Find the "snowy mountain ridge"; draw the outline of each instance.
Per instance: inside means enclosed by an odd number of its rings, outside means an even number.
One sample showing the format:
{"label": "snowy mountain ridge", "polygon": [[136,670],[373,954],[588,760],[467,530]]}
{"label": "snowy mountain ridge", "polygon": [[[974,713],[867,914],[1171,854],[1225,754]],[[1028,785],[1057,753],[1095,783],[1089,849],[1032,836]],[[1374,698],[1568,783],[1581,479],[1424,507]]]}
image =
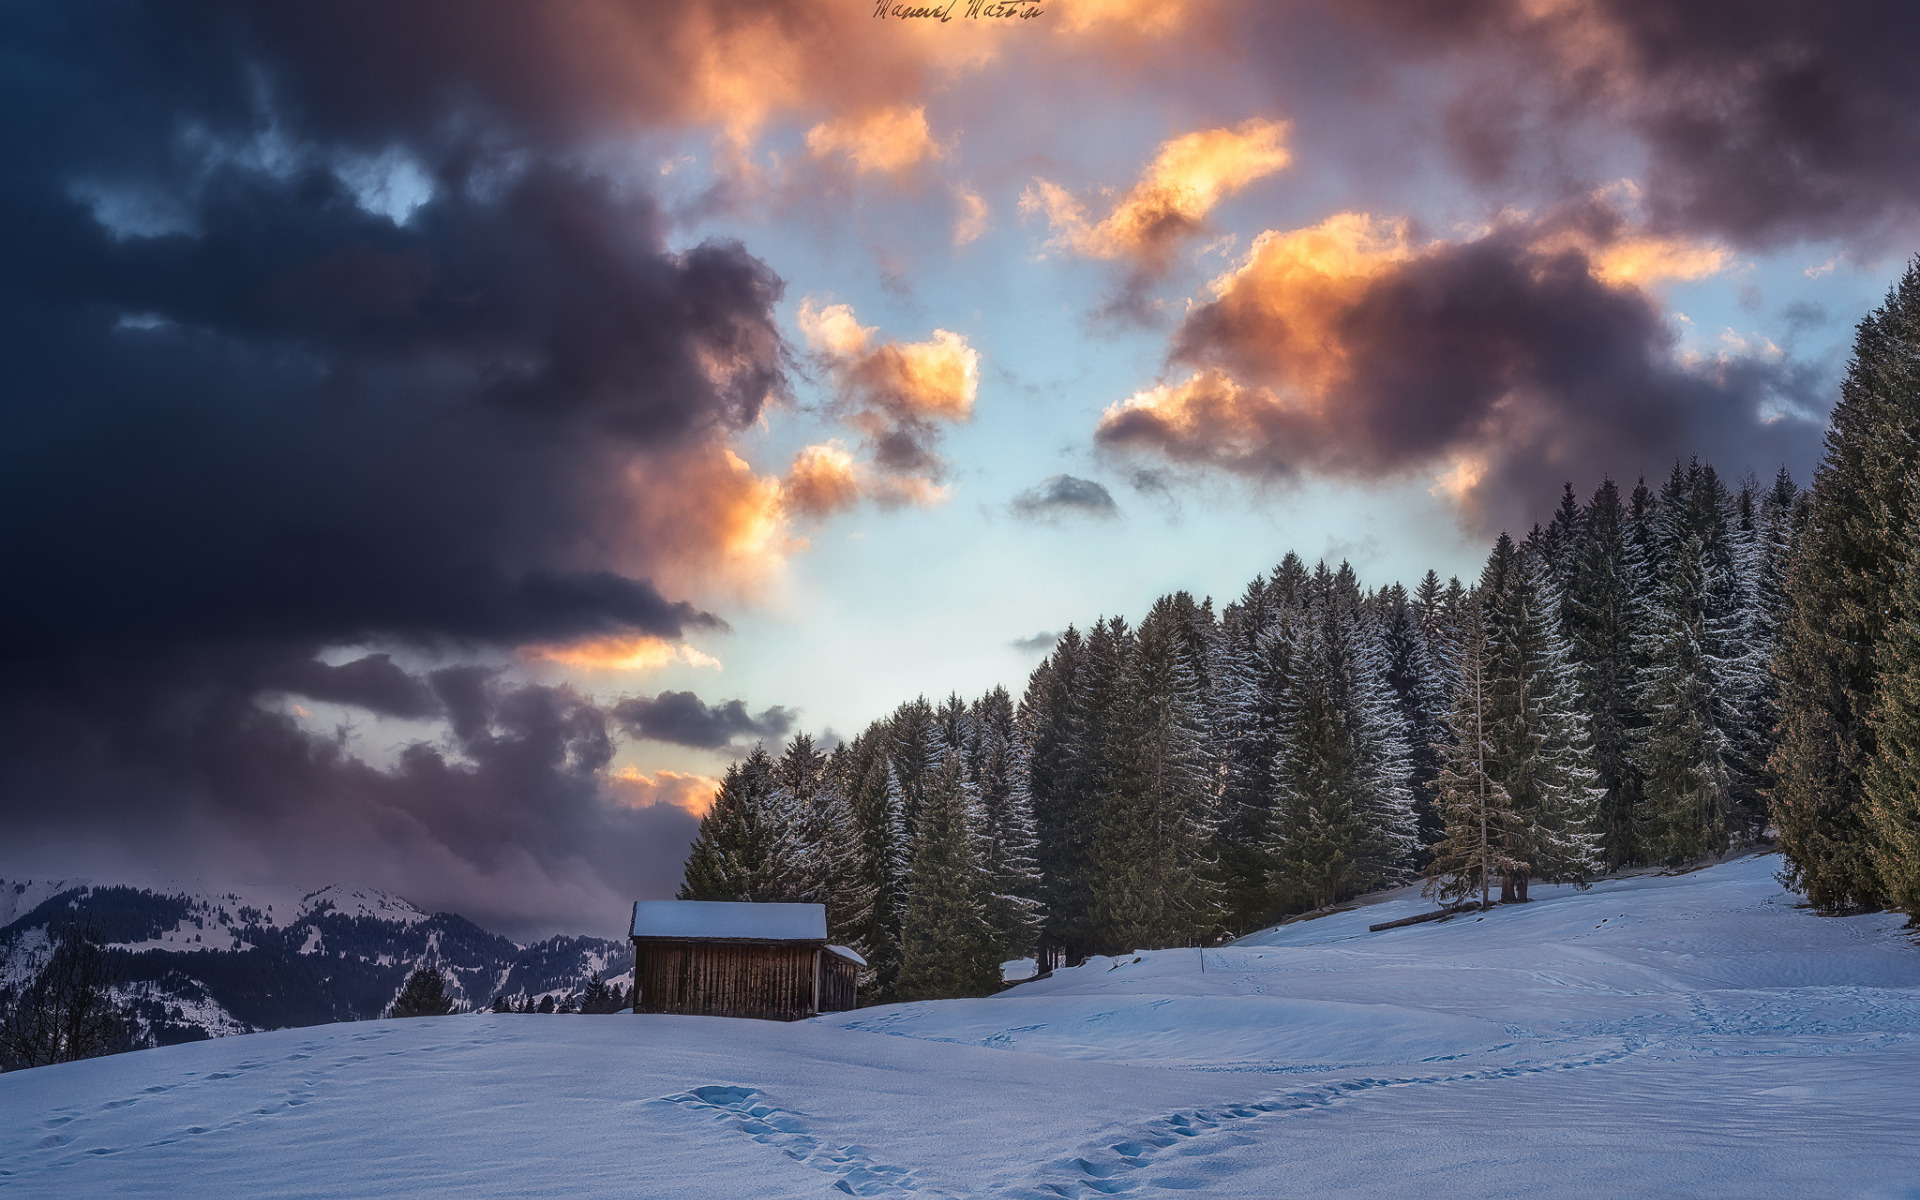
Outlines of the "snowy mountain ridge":
{"label": "snowy mountain ridge", "polygon": [[164,1044],[259,1030],[379,1017],[414,968],[433,963],[448,973],[453,998],[470,1008],[485,1006],[497,994],[532,997],[567,995],[591,977],[605,979],[628,971],[624,944],[596,938],[559,936],[524,945],[492,933],[453,913],[426,914],[402,898],[374,889],[333,885],[304,893],[264,888],[205,890],[182,885],[150,889],[73,880],[0,880],[0,986],[19,986],[44,962],[54,928],[67,917],[85,917],[97,925],[121,975],[120,996],[133,1010],[137,1043]]}

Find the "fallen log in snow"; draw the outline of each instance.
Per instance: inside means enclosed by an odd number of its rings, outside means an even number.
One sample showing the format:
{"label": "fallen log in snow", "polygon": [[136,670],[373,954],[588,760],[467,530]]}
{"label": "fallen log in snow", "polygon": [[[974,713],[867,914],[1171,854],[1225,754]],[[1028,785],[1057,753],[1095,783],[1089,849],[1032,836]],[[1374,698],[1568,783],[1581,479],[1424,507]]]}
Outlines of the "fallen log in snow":
{"label": "fallen log in snow", "polygon": [[1390,929],[1439,920],[1464,912],[1479,909],[1478,904],[1466,904],[1446,907],[1435,911],[1369,926],[1369,932],[1378,932]]}

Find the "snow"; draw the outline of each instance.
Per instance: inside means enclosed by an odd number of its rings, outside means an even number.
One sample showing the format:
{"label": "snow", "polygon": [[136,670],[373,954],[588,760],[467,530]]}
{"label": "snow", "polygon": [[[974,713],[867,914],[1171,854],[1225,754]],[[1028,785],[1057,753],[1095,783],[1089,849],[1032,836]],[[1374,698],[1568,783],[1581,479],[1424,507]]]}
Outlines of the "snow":
{"label": "snow", "polygon": [[839,945],[828,945],[825,949],[860,966],[868,965],[866,959],[856,951],[848,947]]}
{"label": "snow", "polygon": [[[377,889],[355,888],[333,885],[301,897],[298,913],[302,917],[325,909],[342,916],[358,919],[373,919],[411,925],[428,920],[428,916],[403,899]],[[296,917],[286,919],[287,924],[296,923]]]}
{"label": "snow", "polygon": [[825,908],[822,904],[677,901],[638,901],[634,905],[631,933],[637,937],[708,939],[795,940],[826,942]]}
{"label": "snow", "polygon": [[74,887],[86,886],[87,881],[76,879],[12,879],[0,878],[0,928],[7,926],[51,897]]}
{"label": "snow", "polygon": [[1535,903],[1369,935],[1365,926],[1429,907],[1411,894],[1266,932],[1227,948],[1153,951],[1090,962],[988,999],[887,1006],[788,1024],[689,1017],[467,1015],[254,1034],[0,1076],[0,1191],[48,1198],[111,1195],[813,1197],[837,1194],[1049,1198],[1103,1195],[1541,1197],[1579,1196],[1914,1197],[1920,1194],[1920,948],[1892,914],[1826,919],[1801,908],[1773,879],[1777,858],[1744,858],[1688,875],[1605,880],[1588,891],[1538,887]]}

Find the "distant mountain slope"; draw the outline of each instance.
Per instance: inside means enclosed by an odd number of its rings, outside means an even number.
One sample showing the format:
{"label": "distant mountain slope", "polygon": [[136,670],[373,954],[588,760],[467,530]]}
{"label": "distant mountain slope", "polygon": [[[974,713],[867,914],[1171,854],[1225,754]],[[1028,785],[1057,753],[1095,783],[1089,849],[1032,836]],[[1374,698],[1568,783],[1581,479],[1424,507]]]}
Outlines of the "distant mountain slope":
{"label": "distant mountain slope", "polygon": [[450,975],[452,995],[470,1007],[483,1007],[497,994],[521,996],[563,995],[582,986],[587,978],[622,978],[629,968],[627,947],[602,938],[557,936],[524,947],[452,913],[425,914],[398,897],[372,890],[331,887],[302,896],[162,890],[58,881],[0,881],[0,985],[16,984],[32,974],[50,944],[50,927],[78,915],[96,921],[113,954],[141,1043],[162,1045],[230,1034],[379,1017],[417,965],[436,962]]}

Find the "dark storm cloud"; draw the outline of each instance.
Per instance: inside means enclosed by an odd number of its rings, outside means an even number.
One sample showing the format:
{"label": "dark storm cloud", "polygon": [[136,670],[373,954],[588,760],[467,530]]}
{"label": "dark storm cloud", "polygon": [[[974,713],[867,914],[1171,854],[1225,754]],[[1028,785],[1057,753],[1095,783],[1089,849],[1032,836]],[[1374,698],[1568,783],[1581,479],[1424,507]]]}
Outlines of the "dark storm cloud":
{"label": "dark storm cloud", "polygon": [[431,686],[394,664],[388,654],[375,654],[334,666],[310,658],[294,659],[278,680],[287,691],[316,700],[360,707],[376,713],[403,718],[424,718],[439,714],[442,705]]}
{"label": "dark storm cloud", "polygon": [[1019,493],[1011,502],[1012,511],[1017,517],[1038,521],[1052,521],[1068,515],[1107,519],[1117,518],[1120,512],[1109,491],[1100,483],[1060,473],[1049,478],[1037,486]]}
{"label": "dark storm cloud", "polygon": [[1790,467],[1803,479],[1819,449],[1822,372],[1777,354],[1749,350],[1710,357],[1685,357],[1654,299],[1640,288],[1601,281],[1595,260],[1580,249],[1543,249],[1557,229],[1517,224],[1465,243],[1440,243],[1409,255],[1382,254],[1360,275],[1328,280],[1308,292],[1284,242],[1269,243],[1216,299],[1195,309],[1177,333],[1172,361],[1195,369],[1191,377],[1110,409],[1099,427],[1100,444],[1282,482],[1310,474],[1364,480],[1424,474],[1455,496],[1474,523],[1510,527],[1549,507],[1563,480],[1659,471],[1676,457],[1697,453],[1732,472]]}
{"label": "dark storm cloud", "polygon": [[1920,37],[1920,6],[1882,3],[1812,5],[1792,0],[1598,0],[1594,3],[1542,6],[1515,0],[1372,0],[1337,11],[1413,57],[1444,57],[1457,98],[1447,121],[1458,159],[1487,184],[1564,166],[1575,141],[1613,127],[1631,131],[1648,153],[1647,202],[1655,221],[1755,246],[1803,237],[1852,239],[1920,212],[1920,72],[1913,69],[1913,46]]}
{"label": "dark storm cloud", "polygon": [[773,706],[756,715],[750,714],[743,701],[737,699],[710,706],[690,691],[664,691],[653,697],[632,697],[621,700],[610,711],[618,725],[633,737],[703,749],[722,750],[738,743],[781,738],[793,728],[794,712],[782,706]]}
{"label": "dark storm cloud", "polygon": [[[99,877],[188,869],[236,881],[274,879],[318,886],[341,877],[394,891],[429,909],[453,910],[506,932],[527,936],[564,928],[616,934],[618,913],[631,898],[669,895],[696,824],[692,815],[666,804],[636,809],[607,802],[600,776],[614,752],[607,714],[570,688],[504,684],[484,672],[435,675],[434,688],[461,712],[449,744],[413,743],[383,770],[360,760],[340,740],[313,736],[289,717],[260,708],[251,689],[232,685],[230,665],[201,655],[142,670],[71,667],[29,692],[16,675],[0,701],[0,794],[6,797],[7,859],[65,869],[81,866]],[[81,862],[70,858],[76,845],[92,845]]]}
{"label": "dark storm cloud", "polygon": [[[11,232],[0,252],[1,554],[9,564],[0,610],[0,814],[10,852],[79,844],[217,872],[237,863],[306,879],[380,882],[425,903],[553,925],[610,898],[670,890],[692,823],[681,809],[623,807],[600,784],[614,745],[606,713],[564,688],[514,687],[490,668],[453,668],[417,678],[379,652],[328,666],[323,650],[371,643],[484,653],[592,636],[673,636],[723,623],[651,582],[657,563],[699,561],[703,548],[646,520],[652,488],[676,488],[784,387],[787,352],[771,313],[783,283],[737,242],[674,249],[652,196],[595,168],[588,144],[611,120],[673,110],[684,75],[615,66],[621,44],[668,63],[643,7],[577,69],[580,10],[502,5],[257,5],[190,3],[12,7],[0,21],[13,69],[0,73],[0,219]],[[446,743],[415,744],[381,767],[262,703],[276,693],[446,724]]]}

